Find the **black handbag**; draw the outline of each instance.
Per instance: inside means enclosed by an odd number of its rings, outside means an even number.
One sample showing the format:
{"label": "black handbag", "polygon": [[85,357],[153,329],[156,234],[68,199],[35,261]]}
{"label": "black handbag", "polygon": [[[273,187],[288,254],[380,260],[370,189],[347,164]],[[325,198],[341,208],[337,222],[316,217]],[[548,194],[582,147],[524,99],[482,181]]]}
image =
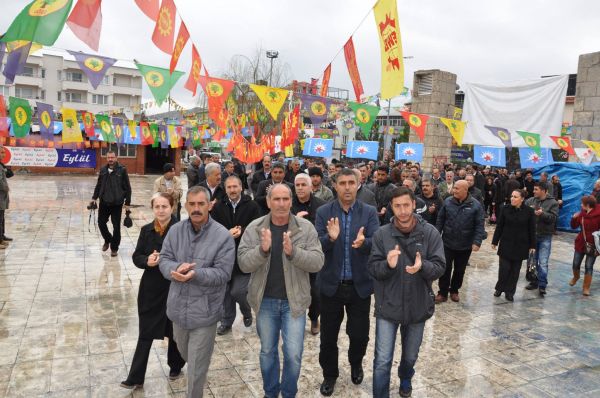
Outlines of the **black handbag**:
{"label": "black handbag", "polygon": [[584,218],[582,217],[581,221],[582,229],[582,233],[585,245],[585,254],[589,256],[593,256],[596,257],[599,255],[598,251],[597,251],[594,243],[591,243],[587,242],[584,224]]}
{"label": "black handbag", "polygon": [[127,228],[129,228],[133,226],[133,223],[131,217],[130,218],[131,211],[127,210],[126,213],[123,223],[123,225]]}
{"label": "black handbag", "polygon": [[527,262],[526,279],[529,282],[537,282],[537,265],[536,256],[535,252],[530,252],[528,258]]}

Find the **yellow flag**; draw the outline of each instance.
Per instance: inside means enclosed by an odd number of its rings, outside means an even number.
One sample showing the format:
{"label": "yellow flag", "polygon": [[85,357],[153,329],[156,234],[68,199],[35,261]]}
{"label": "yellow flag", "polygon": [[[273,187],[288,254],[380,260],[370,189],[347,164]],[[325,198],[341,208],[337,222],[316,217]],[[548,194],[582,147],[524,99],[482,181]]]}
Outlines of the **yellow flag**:
{"label": "yellow flag", "polygon": [[381,54],[381,98],[388,99],[400,95],[404,89],[404,72],[402,48],[396,0],[379,0],[373,8],[376,26],[380,42]]}
{"label": "yellow flag", "polygon": [[137,137],[136,132],[136,122],[133,120],[129,120],[128,123],[128,127],[130,132],[130,136],[133,140],[134,139]]}
{"label": "yellow flag", "polygon": [[447,126],[452,136],[456,141],[459,146],[461,147],[465,132],[466,122],[462,122],[462,121],[445,118],[440,118],[440,120],[443,124]]}
{"label": "yellow flag", "polygon": [[284,89],[276,88],[265,86],[250,84],[251,89],[254,91],[263,104],[267,109],[274,120],[277,120],[278,115],[282,107],[286,100],[288,95],[288,91]]}
{"label": "yellow flag", "polygon": [[178,148],[179,146],[179,136],[177,135],[176,128],[174,125],[168,125],[167,127],[168,131],[170,144],[171,148]]}
{"label": "yellow flag", "polygon": [[586,140],[582,140],[582,142],[592,150],[596,155],[600,160],[600,142],[590,141]]}
{"label": "yellow flag", "polygon": [[289,145],[285,147],[285,157],[294,157],[294,154],[293,145]]}
{"label": "yellow flag", "polygon": [[76,110],[67,108],[62,108],[61,112],[63,120],[62,143],[74,143],[83,142],[82,134],[77,117]]}

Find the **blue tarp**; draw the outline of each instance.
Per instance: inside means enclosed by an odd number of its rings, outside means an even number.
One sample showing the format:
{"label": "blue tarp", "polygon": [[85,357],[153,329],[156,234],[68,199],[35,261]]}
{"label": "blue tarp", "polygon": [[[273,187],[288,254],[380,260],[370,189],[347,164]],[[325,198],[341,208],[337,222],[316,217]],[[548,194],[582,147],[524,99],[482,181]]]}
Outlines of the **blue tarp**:
{"label": "blue tarp", "polygon": [[539,179],[539,175],[543,172],[548,172],[549,178],[555,174],[559,177],[563,190],[563,206],[560,210],[559,216],[558,229],[564,231],[575,232],[570,226],[570,220],[573,214],[580,210],[580,201],[582,196],[590,194],[593,190],[594,184],[600,175],[600,163],[595,163],[588,166],[579,163],[557,162],[556,163],[534,170],[533,174],[535,179]]}

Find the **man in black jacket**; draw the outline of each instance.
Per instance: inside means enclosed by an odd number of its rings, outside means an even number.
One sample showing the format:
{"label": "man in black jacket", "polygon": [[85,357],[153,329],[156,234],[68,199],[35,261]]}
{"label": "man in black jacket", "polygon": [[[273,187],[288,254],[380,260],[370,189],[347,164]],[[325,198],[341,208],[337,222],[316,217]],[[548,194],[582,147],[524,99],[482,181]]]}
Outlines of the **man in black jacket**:
{"label": "man in black jacket", "polygon": [[437,216],[440,210],[443,205],[443,201],[439,196],[437,191],[435,188],[435,184],[432,178],[424,177],[422,180],[422,193],[417,198],[422,199],[425,203],[427,210],[420,213],[421,217],[430,224],[436,226]]}
{"label": "man in black jacket", "polygon": [[[116,153],[110,150],[107,154],[107,165],[103,166],[100,170],[96,186],[91,201],[95,203],[97,199],[100,199],[98,210],[98,226],[104,240],[102,251],[107,251],[110,246],[112,258],[117,256],[121,238],[120,230],[121,224],[121,217],[123,204],[127,212],[131,203],[131,188],[126,168],[118,163]],[[113,235],[109,231],[107,225],[110,216],[113,227]]]}
{"label": "man in black jacket", "polygon": [[200,182],[199,177],[199,167],[201,161],[199,157],[195,156],[191,156],[189,159],[189,165],[186,170],[186,174],[188,179],[188,188],[190,188],[195,185],[196,185]]}
{"label": "man in black jacket", "polygon": [[446,199],[438,215],[436,226],[438,230],[442,234],[446,263],[446,271],[439,281],[439,291],[435,299],[436,304],[447,301],[449,292],[451,300],[455,302],[459,302],[459,290],[462,284],[466,267],[472,251],[478,251],[485,237],[484,220],[484,210],[480,203],[469,194],[467,181],[459,180],[454,183],[453,196]]}
{"label": "man in black jacket", "polygon": [[284,180],[285,174],[285,166],[281,163],[274,163],[271,168],[270,178],[260,182],[257,189],[255,193],[254,200],[257,202],[261,209],[261,215],[267,215],[270,211],[267,205],[267,201],[266,199],[269,187],[274,184],[281,183],[288,185],[293,193],[294,189],[294,185]]}
{"label": "man in black jacket", "polygon": [[237,249],[243,233],[250,222],[260,217],[260,210],[258,204],[252,200],[249,196],[242,194],[243,186],[241,179],[235,175],[231,175],[225,181],[226,196],[216,203],[211,212],[213,219],[228,229],[235,241],[236,256],[231,278],[227,286],[224,301],[224,313],[220,325],[217,329],[217,334],[222,335],[229,333],[236,316],[236,303],[238,303],[243,317],[243,322],[246,327],[252,326],[252,312],[247,300],[247,294],[250,275],[241,271],[237,261]]}
{"label": "man in black jacket", "polygon": [[222,179],[221,168],[219,164],[215,163],[208,163],[205,167],[205,171],[206,179],[198,184],[198,186],[202,186],[208,190],[210,194],[210,199],[214,206],[215,203],[221,200],[226,196],[226,192],[221,183]]}
{"label": "man in black jacket", "polygon": [[262,181],[268,180],[271,176],[271,157],[268,155],[264,155],[262,162],[262,168],[256,170],[253,174],[250,183],[250,188],[255,198],[256,198],[257,193],[259,185]]}
{"label": "man in black jacket", "polygon": [[[412,390],[411,380],[415,372],[414,368],[422,340],[425,323],[433,314],[435,306],[431,283],[445,273],[445,258],[442,240],[437,230],[430,224],[414,213],[416,204],[414,193],[405,186],[393,190],[390,204],[394,213],[393,222],[380,228],[373,237],[371,254],[368,264],[368,270],[374,281],[376,329],[375,354],[373,376],[373,397],[389,397],[390,376],[397,332],[399,327],[401,336],[402,354],[398,370],[401,397],[410,397]],[[423,180],[423,187],[426,183],[433,185],[430,180]]]}
{"label": "man in black jacket", "polygon": [[376,173],[376,182],[375,182],[366,186],[374,193],[378,212],[380,219],[380,224],[386,224],[384,220],[386,212],[386,208],[391,198],[391,192],[396,186],[391,181],[388,176],[388,168],[385,166],[379,166]]}

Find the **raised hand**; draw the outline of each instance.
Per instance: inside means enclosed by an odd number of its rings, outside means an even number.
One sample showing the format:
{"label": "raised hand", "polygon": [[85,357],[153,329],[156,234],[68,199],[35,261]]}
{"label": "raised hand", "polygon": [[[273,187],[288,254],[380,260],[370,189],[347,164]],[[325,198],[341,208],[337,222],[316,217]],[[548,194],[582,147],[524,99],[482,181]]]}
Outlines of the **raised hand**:
{"label": "raised hand", "polygon": [[401,253],[399,246],[400,245],[396,245],[393,250],[389,251],[387,255],[387,259],[388,265],[391,269],[395,269],[397,265],[398,259],[398,258]]}
{"label": "raised hand", "polygon": [[358,232],[357,237],[353,242],[352,245],[352,247],[356,249],[361,247],[363,244],[365,240],[364,231],[364,227],[361,227]]}
{"label": "raised hand", "polygon": [[285,253],[288,257],[292,255],[293,248],[291,240],[291,231],[287,231],[283,233],[283,249]]}
{"label": "raised hand", "polygon": [[422,265],[421,256],[420,252],[417,251],[415,258],[415,262],[413,266],[407,266],[405,267],[406,271],[410,274],[414,274],[420,270]]}
{"label": "raised hand", "polygon": [[340,231],[339,220],[336,216],[336,218],[332,218],[328,221],[327,225],[327,229],[330,240],[334,241],[338,238]]}
{"label": "raised hand", "polygon": [[266,253],[270,251],[271,245],[271,233],[270,229],[262,228],[261,231],[261,250]]}

